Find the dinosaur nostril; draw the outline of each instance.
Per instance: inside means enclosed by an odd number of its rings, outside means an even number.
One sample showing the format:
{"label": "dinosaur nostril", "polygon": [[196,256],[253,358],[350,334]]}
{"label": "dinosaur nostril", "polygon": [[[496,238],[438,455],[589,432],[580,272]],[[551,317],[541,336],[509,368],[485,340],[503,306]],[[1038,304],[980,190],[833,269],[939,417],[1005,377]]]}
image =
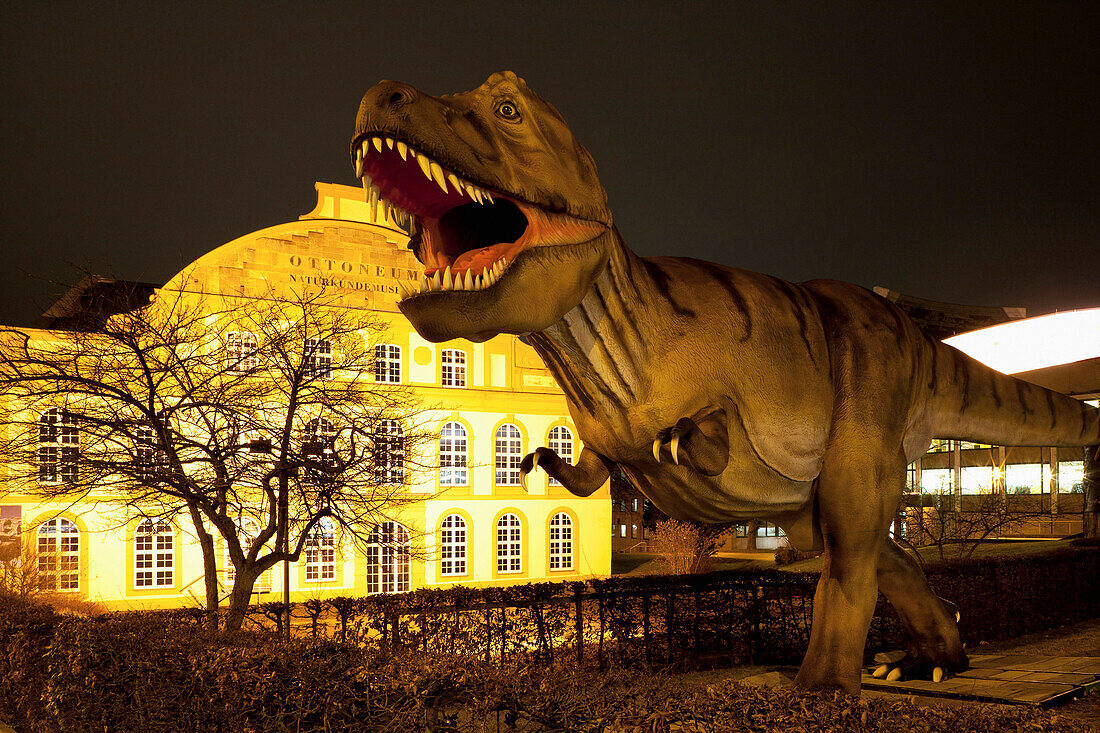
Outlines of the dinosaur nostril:
{"label": "dinosaur nostril", "polygon": [[400,91],[394,91],[388,100],[391,105],[396,105],[406,100],[404,96]]}

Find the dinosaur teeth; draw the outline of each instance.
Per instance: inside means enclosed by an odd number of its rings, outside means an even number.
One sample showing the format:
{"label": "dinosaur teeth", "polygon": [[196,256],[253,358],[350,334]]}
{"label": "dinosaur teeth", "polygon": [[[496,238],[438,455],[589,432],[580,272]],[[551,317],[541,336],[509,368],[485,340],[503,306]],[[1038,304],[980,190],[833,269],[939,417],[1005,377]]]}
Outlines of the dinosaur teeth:
{"label": "dinosaur teeth", "polygon": [[448,191],[442,167],[434,161],[429,161],[429,167],[431,176],[435,181],[445,195]]}

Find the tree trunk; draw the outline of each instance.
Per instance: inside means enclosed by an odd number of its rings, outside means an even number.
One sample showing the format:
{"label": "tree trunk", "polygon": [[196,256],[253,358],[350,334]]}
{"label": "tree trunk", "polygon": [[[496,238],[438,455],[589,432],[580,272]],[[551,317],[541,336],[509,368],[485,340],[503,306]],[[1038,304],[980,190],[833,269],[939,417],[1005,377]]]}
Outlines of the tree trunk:
{"label": "tree trunk", "polygon": [[205,592],[206,599],[205,606],[207,613],[206,625],[209,631],[216,631],[218,627],[217,611],[219,603],[216,556],[214,539],[212,534],[206,530],[197,506],[192,504],[189,509],[199,542],[203,557]]}
{"label": "tree trunk", "polygon": [[759,528],[759,521],[753,520],[748,522],[747,528],[746,547],[746,551],[757,551],[757,532]]}
{"label": "tree trunk", "polygon": [[225,632],[231,632],[239,631],[246,615],[254,584],[263,571],[257,571],[253,566],[244,568],[237,568],[234,582],[229,599],[229,605],[225,621]]}
{"label": "tree trunk", "polygon": [[1100,454],[1100,445],[1092,445],[1084,448],[1084,466],[1083,489],[1084,496],[1083,517],[1083,538],[1096,540],[1100,539]]}

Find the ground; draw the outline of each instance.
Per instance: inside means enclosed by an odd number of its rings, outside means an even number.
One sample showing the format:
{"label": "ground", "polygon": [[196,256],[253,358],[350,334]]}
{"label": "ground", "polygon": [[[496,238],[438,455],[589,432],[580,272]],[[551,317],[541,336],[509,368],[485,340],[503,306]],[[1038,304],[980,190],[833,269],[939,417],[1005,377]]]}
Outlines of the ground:
{"label": "ground", "polygon": [[[1008,653],[1059,656],[1100,656],[1100,619],[1094,619],[1073,625],[1056,628],[1026,636],[972,647],[968,651],[981,654]],[[749,684],[784,685],[792,683],[798,667],[767,666],[730,668],[678,674],[685,691],[694,687],[703,688],[721,680],[734,679]],[[1096,691],[1070,703],[1051,709],[1059,715],[1077,720],[1100,730],[1100,691]],[[977,705],[981,703],[923,698],[917,704],[944,705]],[[863,696],[899,698],[899,696],[864,689]]]}
{"label": "ground", "polygon": [[[1022,637],[994,642],[984,642],[967,650],[974,654],[1011,653],[1057,656],[1100,656],[1100,619],[1093,619],[1078,624],[1052,629]],[[774,684],[792,680],[798,667],[739,667],[682,674],[683,683],[688,686],[697,685],[702,687],[723,679],[746,679],[763,684]],[[752,553],[720,553],[714,560],[714,570],[777,567],[782,570],[803,571],[821,571],[821,558],[815,558],[784,566],[776,566],[771,550]],[[1024,554],[1069,546],[1069,540],[988,543],[979,546],[973,556],[978,557],[1012,554]],[[612,556],[612,574],[645,575],[662,573],[661,562],[655,555],[640,553],[620,553]],[[1057,714],[1083,721],[1100,730],[1100,690],[1056,709]],[[939,559],[935,547],[919,548],[923,561],[928,563]],[[879,695],[884,693],[865,691],[864,694]],[[944,704],[932,700],[929,704]]]}

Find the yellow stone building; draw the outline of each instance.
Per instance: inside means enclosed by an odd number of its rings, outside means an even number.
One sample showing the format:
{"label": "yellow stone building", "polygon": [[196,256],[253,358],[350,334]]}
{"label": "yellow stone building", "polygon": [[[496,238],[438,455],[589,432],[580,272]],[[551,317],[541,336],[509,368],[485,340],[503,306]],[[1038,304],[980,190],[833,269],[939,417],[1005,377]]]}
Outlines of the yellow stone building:
{"label": "yellow stone building", "polygon": [[[385,354],[390,378],[409,385],[424,404],[442,406],[431,414],[440,436],[437,446],[443,467],[415,478],[408,491],[424,497],[401,512],[400,521],[411,537],[424,539],[410,562],[356,552],[333,533],[322,537],[290,572],[292,600],[463,584],[485,585],[609,576],[611,504],[607,486],[586,499],[576,497],[538,471],[529,476],[526,492],[518,483],[517,459],[541,445],[553,446],[565,457],[578,456],[581,446],[561,392],[533,350],[515,337],[502,335],[480,344],[459,340],[435,345],[420,338],[396,308],[404,284],[418,283],[422,268],[408,250],[406,233],[364,202],[361,189],[318,182],[316,208],[296,221],[277,225],[235,239],[206,254],[157,290],[246,298],[281,287],[320,289],[349,307],[367,308],[389,325]],[[196,605],[204,594],[202,555],[186,517],[167,526],[82,504],[44,503],[30,495],[15,493],[17,484],[0,475],[0,529],[11,548],[17,538],[37,549],[37,561],[52,589],[118,609]],[[282,573],[277,565],[257,583],[254,601],[282,598]],[[227,593],[234,568],[219,547],[219,577]],[[56,433],[66,435],[63,419]]]}

